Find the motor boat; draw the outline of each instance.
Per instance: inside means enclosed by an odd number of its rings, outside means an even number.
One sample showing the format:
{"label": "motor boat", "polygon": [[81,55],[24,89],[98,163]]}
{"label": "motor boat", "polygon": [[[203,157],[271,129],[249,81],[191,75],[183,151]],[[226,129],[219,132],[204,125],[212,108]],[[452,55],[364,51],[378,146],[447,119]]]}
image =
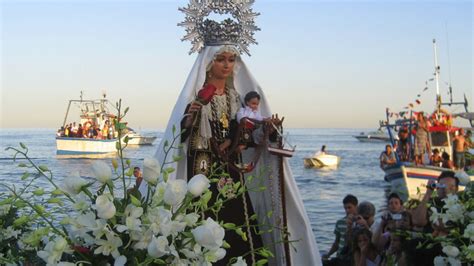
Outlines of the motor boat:
{"label": "motor boat", "polygon": [[304,166],[308,168],[315,168],[330,167],[334,167],[339,165],[340,163],[340,157],[339,157],[335,155],[326,154],[325,152],[321,152],[315,155],[316,156],[304,158]]}
{"label": "motor boat", "polygon": [[358,135],[353,136],[353,137],[362,142],[366,142],[379,143],[383,142],[384,143],[389,143],[390,141],[390,137],[381,129],[379,129],[379,130],[366,133],[362,132]]}

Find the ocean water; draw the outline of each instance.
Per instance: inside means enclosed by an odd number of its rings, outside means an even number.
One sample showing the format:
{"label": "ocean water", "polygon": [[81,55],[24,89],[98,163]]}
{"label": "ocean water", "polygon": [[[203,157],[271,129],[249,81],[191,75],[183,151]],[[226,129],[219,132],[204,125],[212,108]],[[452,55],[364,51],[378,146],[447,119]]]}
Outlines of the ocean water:
{"label": "ocean water", "polygon": [[[384,148],[385,143],[361,143],[352,136],[372,129],[288,129],[290,143],[296,146],[296,154],[289,159],[293,174],[300,191],[320,252],[327,252],[334,240],[334,225],[336,220],[344,216],[342,201],[343,197],[349,193],[358,197],[359,201],[370,201],[375,205],[378,216],[386,207],[386,195],[390,185],[383,180],[383,172],[379,167],[378,157]],[[13,151],[4,151],[8,146],[19,147],[19,142],[25,143],[29,149],[28,155],[38,164],[47,165],[53,172],[54,179],[60,182],[66,176],[70,175],[74,172],[79,172],[81,176],[92,179],[92,173],[90,167],[93,159],[63,158],[56,155],[55,129],[0,129],[0,180],[1,184],[17,185],[21,183],[20,178],[26,169],[17,166],[20,161],[12,162]],[[327,145],[326,152],[341,156],[341,163],[337,169],[308,169],[303,166],[303,158],[312,154],[320,149],[322,145]],[[128,149],[126,156],[131,159],[133,165],[141,166],[144,158],[153,156],[162,135],[160,130],[140,130],[142,134],[159,136],[154,145]],[[41,181],[40,185],[49,186],[46,181]]]}

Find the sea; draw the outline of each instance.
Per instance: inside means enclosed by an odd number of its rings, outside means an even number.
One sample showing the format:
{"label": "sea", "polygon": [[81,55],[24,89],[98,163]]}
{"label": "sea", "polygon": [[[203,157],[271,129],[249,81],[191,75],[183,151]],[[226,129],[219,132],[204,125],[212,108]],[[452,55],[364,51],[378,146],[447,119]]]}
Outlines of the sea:
{"label": "sea", "polygon": [[[387,202],[386,198],[389,192],[390,186],[383,178],[384,174],[379,167],[379,155],[384,149],[385,143],[361,143],[354,136],[374,129],[349,129],[319,128],[317,129],[285,129],[289,134],[288,140],[292,145],[296,145],[296,152],[293,157],[289,159],[292,171],[297,184],[317,242],[320,254],[324,254],[329,250],[335,238],[334,231],[335,222],[345,216],[342,201],[347,194],[354,194],[360,201],[371,201],[376,207],[376,219],[386,208]],[[21,183],[21,177],[26,168],[18,167],[19,163],[25,162],[24,158],[13,161],[14,150],[4,150],[8,147],[20,148],[20,141],[27,146],[29,156],[37,165],[45,165],[52,171],[54,180],[59,183],[67,176],[77,172],[86,179],[93,179],[90,166],[94,160],[105,160],[110,163],[110,158],[83,159],[63,157],[56,154],[55,134],[57,129],[0,129],[0,184],[19,187]],[[163,131],[156,129],[143,129],[138,131],[145,135],[159,136],[153,145],[127,148],[125,157],[130,158],[132,165],[142,166],[144,158],[153,156],[163,135]],[[341,162],[337,168],[325,169],[309,169],[304,167],[303,158],[310,156],[320,149],[322,145],[326,145],[326,153],[340,156]],[[40,180],[40,186],[50,186],[46,180]],[[0,186],[0,192],[6,189]]]}

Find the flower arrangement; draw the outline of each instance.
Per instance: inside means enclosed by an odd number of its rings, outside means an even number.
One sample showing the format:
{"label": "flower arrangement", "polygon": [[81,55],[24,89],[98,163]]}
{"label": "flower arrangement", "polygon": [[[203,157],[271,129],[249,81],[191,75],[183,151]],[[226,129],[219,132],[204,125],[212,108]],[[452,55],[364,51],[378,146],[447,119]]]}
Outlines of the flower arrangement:
{"label": "flower arrangement", "polygon": [[[119,160],[112,159],[111,166],[103,161],[96,161],[91,165],[95,180],[87,180],[76,174],[68,175],[59,186],[53,179],[52,171],[46,166],[36,164],[28,155],[28,147],[21,143],[19,148],[10,147],[6,149],[14,152],[14,159],[21,155],[27,161],[17,166],[27,169],[20,179],[25,183],[21,188],[1,184],[7,192],[0,192],[0,264],[13,265],[17,263],[56,265],[183,265],[210,265],[222,259],[230,245],[224,241],[225,230],[233,230],[246,239],[246,233],[242,231],[243,226],[218,221],[204,215],[209,212],[217,213],[228,198],[229,191],[236,195],[244,193],[246,188],[239,183],[222,184],[214,205],[208,206],[209,201],[213,195],[209,188],[211,182],[218,182],[222,175],[215,176],[214,171],[207,177],[203,175],[196,175],[187,182],[183,180],[168,180],[169,174],[173,172],[174,168],[166,168],[167,162],[160,163],[154,159],[144,159],[143,180],[148,183],[147,195],[141,195],[136,187],[130,187],[133,170],[130,160],[124,158],[123,151],[127,146],[128,138],[121,133],[127,126],[122,122],[128,110],[121,112],[121,100],[116,105],[118,113],[114,123],[119,135],[116,146]],[[267,262],[266,257],[273,256],[269,249],[264,248],[255,251],[263,258],[256,263],[261,266]],[[168,150],[182,147],[175,144],[181,135],[173,130],[174,140],[165,143],[164,148]],[[52,189],[45,188],[37,183],[39,179],[46,180]],[[246,265],[244,260],[240,257],[232,260],[235,265]],[[172,161],[181,160],[176,156]]]}
{"label": "flower arrangement", "polygon": [[435,225],[450,232],[447,234],[441,234],[433,238],[433,243],[440,243],[442,247],[443,256],[436,257],[434,261],[434,265],[462,265],[463,263],[472,264],[474,261],[474,183],[470,181],[465,190],[457,194],[450,195],[446,198],[442,200],[444,204],[440,211],[434,207],[430,208],[432,213],[429,220]]}

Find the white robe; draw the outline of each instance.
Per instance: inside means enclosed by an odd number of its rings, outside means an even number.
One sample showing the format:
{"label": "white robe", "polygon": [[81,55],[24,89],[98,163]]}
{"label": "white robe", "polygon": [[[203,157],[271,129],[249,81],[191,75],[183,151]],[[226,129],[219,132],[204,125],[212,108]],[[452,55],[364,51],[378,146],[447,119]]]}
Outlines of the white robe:
{"label": "white robe", "polygon": [[[290,235],[289,240],[299,240],[290,244],[290,252],[291,264],[296,266],[311,265],[321,265],[321,259],[311,226],[298,189],[290,168],[288,160],[284,157],[283,162],[284,186],[287,224]],[[216,54],[222,51],[223,46],[207,46],[200,52],[183,88],[171,115],[163,139],[159,145],[155,156],[161,164],[164,159],[163,145],[167,139],[169,143],[173,138],[173,126],[177,128],[175,132],[181,132],[180,124],[187,105],[195,99],[198,91],[202,88],[205,81],[207,67],[213,60]],[[271,195],[278,195],[278,184],[276,180],[278,173],[278,158],[264,151],[254,170],[245,176],[253,175],[258,176],[261,170],[265,170],[267,175],[263,178],[264,184],[267,188],[264,192],[249,192],[254,209],[259,218],[259,222],[270,223],[274,225],[278,224],[278,218],[281,208],[276,201],[280,198],[272,199]],[[251,91],[257,91],[261,97],[259,109],[263,117],[271,117],[271,112],[267,100],[261,88],[253,77],[239,56],[237,57],[234,67],[234,85],[243,103],[243,95]],[[176,163],[166,165],[175,169],[170,178],[182,179],[187,180],[187,172],[186,153],[188,149],[186,141],[182,150],[172,149],[166,160],[171,162],[173,155],[181,155],[184,159]],[[276,255],[274,259],[269,260],[269,265],[285,265],[285,258],[283,245],[269,248]],[[281,240],[280,230],[273,230],[273,234],[264,234],[262,237],[264,245]],[[254,149],[250,148],[243,152],[244,161],[250,161],[253,155]],[[142,182],[140,189],[142,195],[146,195],[146,182]],[[270,218],[266,218],[268,211],[272,209],[273,205],[274,215]],[[247,183],[247,186],[252,186],[252,183]]]}

